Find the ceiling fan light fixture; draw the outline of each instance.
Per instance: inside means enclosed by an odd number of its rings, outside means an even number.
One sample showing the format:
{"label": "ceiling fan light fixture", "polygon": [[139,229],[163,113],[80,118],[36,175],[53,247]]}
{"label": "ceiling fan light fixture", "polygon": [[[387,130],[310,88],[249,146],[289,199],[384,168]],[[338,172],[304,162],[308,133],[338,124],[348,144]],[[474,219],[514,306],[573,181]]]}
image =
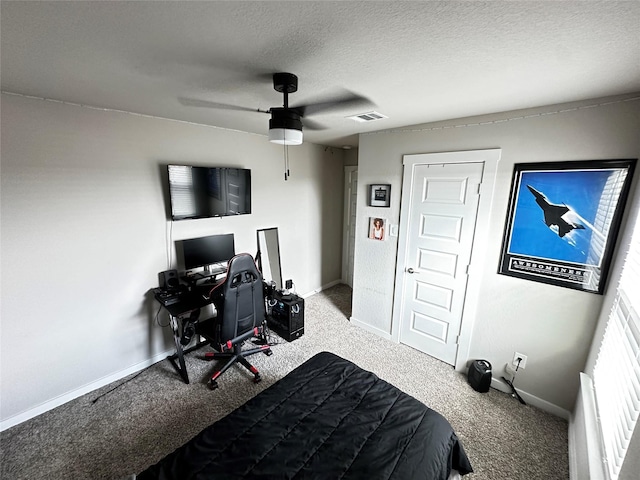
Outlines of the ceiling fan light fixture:
{"label": "ceiling fan light fixture", "polygon": [[294,110],[287,108],[272,108],[271,111],[272,116],[269,122],[269,140],[271,142],[283,145],[300,145],[303,139],[302,124],[299,114]]}
{"label": "ceiling fan light fixture", "polygon": [[269,129],[269,140],[270,142],[282,145],[298,145],[302,144],[303,134],[301,130],[279,128]]}

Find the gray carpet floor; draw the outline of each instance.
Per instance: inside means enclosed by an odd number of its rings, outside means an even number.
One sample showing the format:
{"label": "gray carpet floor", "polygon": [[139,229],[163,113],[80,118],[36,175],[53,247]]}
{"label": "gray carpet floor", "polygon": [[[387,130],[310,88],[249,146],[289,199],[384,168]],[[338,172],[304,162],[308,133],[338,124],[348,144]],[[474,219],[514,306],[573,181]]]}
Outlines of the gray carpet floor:
{"label": "gray carpet floor", "polygon": [[6,480],[35,479],[119,479],[141,471],[178,447],[199,432],[281,378],[298,365],[320,351],[331,351],[376,374],[445,416],[450,422],[461,440],[475,471],[465,479],[553,480],[569,478],[567,422],[530,406],[524,406],[509,395],[492,389],[487,393],[478,393],[469,386],[464,375],[457,373],[449,366],[409,347],[382,339],[349,323],[351,291],[346,285],[339,285],[305,299],[305,335],[290,343],[284,341],[273,347],[273,356],[258,354],[251,357],[251,361],[260,371],[264,381],[258,384],[252,383],[252,375],[240,367],[233,367],[219,379],[219,388],[213,392],[206,386],[213,365],[202,359],[205,349],[189,353],[187,361],[191,384],[184,384],[168,361],[159,362],[145,370],[83,396],[0,433],[1,478]]}

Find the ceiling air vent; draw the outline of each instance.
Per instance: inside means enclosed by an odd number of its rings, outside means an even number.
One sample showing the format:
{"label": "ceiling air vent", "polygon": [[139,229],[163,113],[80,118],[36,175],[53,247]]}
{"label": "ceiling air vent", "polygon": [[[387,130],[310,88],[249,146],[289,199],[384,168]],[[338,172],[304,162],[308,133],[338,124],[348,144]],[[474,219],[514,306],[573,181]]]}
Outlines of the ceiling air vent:
{"label": "ceiling air vent", "polygon": [[346,117],[355,121],[360,122],[369,122],[386,118],[388,117],[380,113],[373,111],[369,112]]}

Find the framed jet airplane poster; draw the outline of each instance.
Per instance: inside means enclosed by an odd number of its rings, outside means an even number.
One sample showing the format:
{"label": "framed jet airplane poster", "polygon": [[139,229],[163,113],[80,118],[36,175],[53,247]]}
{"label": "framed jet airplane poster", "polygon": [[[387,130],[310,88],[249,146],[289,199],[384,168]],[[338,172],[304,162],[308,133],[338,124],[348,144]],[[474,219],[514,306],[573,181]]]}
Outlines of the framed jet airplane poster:
{"label": "framed jet airplane poster", "polygon": [[636,160],[610,160],[532,163],[515,164],[500,263],[498,273],[511,276],[599,294],[603,293],[624,208],[630,187]]}

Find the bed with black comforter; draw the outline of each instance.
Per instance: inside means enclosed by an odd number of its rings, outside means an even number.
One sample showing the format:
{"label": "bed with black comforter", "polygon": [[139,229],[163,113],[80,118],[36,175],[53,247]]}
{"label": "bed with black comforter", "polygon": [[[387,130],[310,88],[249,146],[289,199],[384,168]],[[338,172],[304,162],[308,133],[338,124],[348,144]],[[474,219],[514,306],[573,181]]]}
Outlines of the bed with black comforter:
{"label": "bed with black comforter", "polygon": [[161,479],[350,479],[447,480],[453,468],[463,475],[472,471],[471,465],[452,427],[444,417],[375,375],[332,353],[324,352],[314,356],[282,379],[225,417],[204,430],[190,441],[137,476],[138,480]]}

